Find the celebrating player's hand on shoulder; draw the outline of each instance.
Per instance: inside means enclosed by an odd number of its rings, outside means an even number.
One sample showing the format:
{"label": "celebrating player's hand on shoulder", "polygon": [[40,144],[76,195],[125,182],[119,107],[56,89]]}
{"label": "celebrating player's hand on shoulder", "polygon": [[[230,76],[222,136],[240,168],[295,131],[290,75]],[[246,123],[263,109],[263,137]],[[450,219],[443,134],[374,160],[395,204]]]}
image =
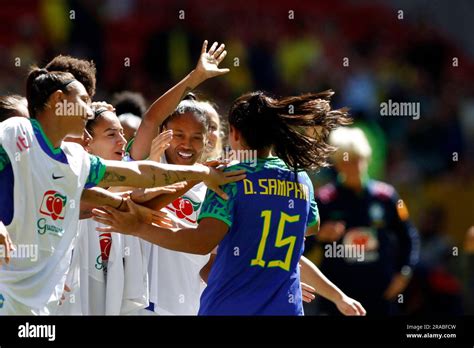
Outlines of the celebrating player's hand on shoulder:
{"label": "celebrating player's hand on shoulder", "polygon": [[211,167],[207,167],[210,171],[204,182],[207,188],[215,192],[219,195],[222,199],[227,200],[228,198],[227,194],[220,188],[220,185],[224,185],[229,183],[238,181],[242,180],[246,177],[245,170],[236,170],[225,172],[219,169],[215,169]]}
{"label": "celebrating player's hand on shoulder", "polygon": [[345,295],[343,295],[340,299],[335,302],[336,305],[339,311],[343,314],[347,316],[364,316],[366,315],[366,311],[361,304],[357,301]]}

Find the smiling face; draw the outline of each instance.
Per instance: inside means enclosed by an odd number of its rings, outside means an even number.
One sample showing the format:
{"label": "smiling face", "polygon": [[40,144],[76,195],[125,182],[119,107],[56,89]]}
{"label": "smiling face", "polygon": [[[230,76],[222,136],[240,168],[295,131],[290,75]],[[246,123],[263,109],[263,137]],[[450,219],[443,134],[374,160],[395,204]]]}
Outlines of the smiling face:
{"label": "smiling face", "polygon": [[188,112],[174,117],[167,123],[166,128],[173,130],[173,137],[169,147],[165,152],[167,162],[171,164],[184,165],[193,165],[199,160],[200,160],[204,150],[206,141],[206,125],[201,122],[193,113]]}
{"label": "smiling face", "polygon": [[89,143],[87,150],[91,153],[107,160],[122,160],[125,152],[126,141],[123,134],[123,129],[117,116],[113,112],[105,111],[100,115],[98,120],[94,123],[93,130],[92,139]]}

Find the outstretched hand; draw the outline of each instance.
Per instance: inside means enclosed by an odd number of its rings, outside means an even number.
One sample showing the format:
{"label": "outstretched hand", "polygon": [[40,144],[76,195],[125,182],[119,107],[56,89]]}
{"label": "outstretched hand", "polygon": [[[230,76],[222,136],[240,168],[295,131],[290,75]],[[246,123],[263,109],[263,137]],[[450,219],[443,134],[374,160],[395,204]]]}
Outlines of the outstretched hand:
{"label": "outstretched hand", "polygon": [[166,213],[153,211],[145,207],[135,204],[131,199],[126,199],[125,201],[127,205],[128,211],[124,212],[117,210],[117,209],[105,206],[100,209],[96,208],[92,210],[94,220],[103,224],[108,225],[107,227],[99,227],[95,229],[100,232],[117,232],[125,234],[136,235],[144,224],[150,224],[152,223],[164,228],[172,228],[171,220],[166,217]]}
{"label": "outstretched hand", "polygon": [[219,64],[220,64],[227,54],[224,43],[219,46],[217,42],[214,42],[208,52],[207,49],[208,42],[209,41],[205,40],[202,47],[201,54],[195,69],[195,72],[200,78],[203,81],[210,78],[224,74],[231,70],[227,68],[219,68]]}
{"label": "outstretched hand", "polygon": [[223,199],[226,200],[230,197],[219,187],[222,185],[242,180],[246,178],[245,170],[236,170],[225,172],[219,169],[215,169],[211,167],[207,167],[209,168],[209,175],[203,180],[208,189],[213,191]]}
{"label": "outstretched hand", "polygon": [[343,314],[347,316],[364,316],[366,315],[366,311],[361,304],[361,303],[347,296],[343,296],[340,300],[336,301],[335,303],[339,311]]}

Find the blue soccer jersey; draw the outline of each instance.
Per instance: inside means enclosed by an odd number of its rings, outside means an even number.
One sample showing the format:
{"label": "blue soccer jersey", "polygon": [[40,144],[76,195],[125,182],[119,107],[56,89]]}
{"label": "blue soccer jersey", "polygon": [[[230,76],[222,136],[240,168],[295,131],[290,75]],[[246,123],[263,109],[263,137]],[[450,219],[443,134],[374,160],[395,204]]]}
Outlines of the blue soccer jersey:
{"label": "blue soccer jersey", "polygon": [[208,190],[199,218],[214,218],[222,221],[229,226],[228,232],[219,245],[216,259],[209,276],[207,287],[202,294],[199,315],[303,315],[299,270],[298,263],[304,249],[304,235],[307,227],[316,224],[319,216],[314,198],[312,183],[306,173],[299,171],[297,181],[294,172],[289,169],[281,159],[273,158],[259,159],[256,166],[245,163],[230,167],[229,170],[242,169],[247,170],[247,177],[242,181],[225,185],[223,189],[230,196],[226,202],[212,191]]}

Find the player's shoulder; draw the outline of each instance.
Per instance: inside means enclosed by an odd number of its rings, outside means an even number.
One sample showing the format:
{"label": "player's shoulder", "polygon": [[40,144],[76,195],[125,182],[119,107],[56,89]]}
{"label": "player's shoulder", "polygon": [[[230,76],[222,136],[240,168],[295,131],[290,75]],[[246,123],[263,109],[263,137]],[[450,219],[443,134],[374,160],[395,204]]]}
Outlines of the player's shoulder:
{"label": "player's shoulder", "polygon": [[247,173],[255,171],[255,165],[252,165],[252,163],[246,162],[237,162],[233,163],[231,162],[224,170],[225,172],[241,170],[245,170]]}
{"label": "player's shoulder", "polygon": [[101,158],[97,156],[93,155],[89,153],[79,144],[71,142],[65,142],[63,141],[61,145],[61,149],[68,158],[68,161],[71,166],[74,163],[79,166],[86,168],[99,168],[101,163],[103,163]]}
{"label": "player's shoulder", "polygon": [[334,183],[329,183],[317,189],[316,195],[317,197],[321,202],[326,204],[331,202],[336,199],[337,195],[337,191],[336,187]]}
{"label": "player's shoulder", "polygon": [[81,145],[73,142],[69,142],[63,141],[61,145],[61,148],[67,153],[73,155],[82,155],[88,157],[89,155],[84,149]]}
{"label": "player's shoulder", "polygon": [[394,187],[384,182],[379,181],[375,180],[369,180],[368,185],[368,189],[371,195],[372,195],[382,200],[389,200],[393,199],[396,195],[396,191]]}
{"label": "player's shoulder", "polygon": [[0,127],[4,130],[2,131],[10,130],[14,130],[19,129],[23,131],[27,131],[32,129],[31,120],[25,117],[11,117],[6,120],[0,123]]}

